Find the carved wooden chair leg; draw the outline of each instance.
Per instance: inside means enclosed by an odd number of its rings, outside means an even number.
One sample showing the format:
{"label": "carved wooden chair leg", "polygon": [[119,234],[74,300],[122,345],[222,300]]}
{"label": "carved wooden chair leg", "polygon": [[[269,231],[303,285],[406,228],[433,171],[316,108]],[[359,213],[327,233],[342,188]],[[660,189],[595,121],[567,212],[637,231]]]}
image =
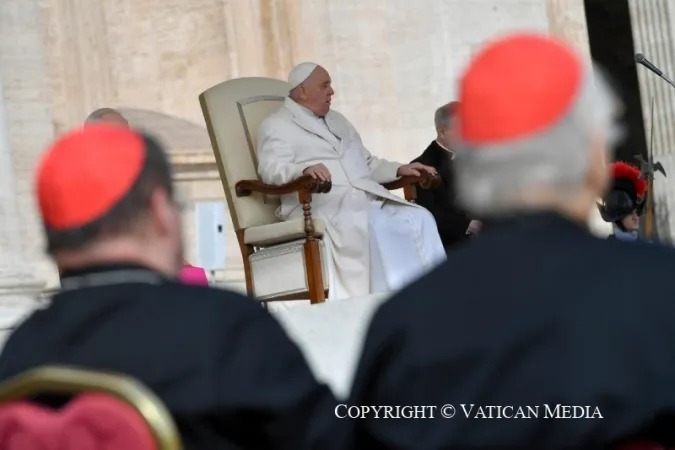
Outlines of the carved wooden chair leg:
{"label": "carved wooden chair leg", "polygon": [[404,198],[408,201],[412,203],[416,203],[417,195],[416,186],[412,184],[404,186]]}
{"label": "carved wooden chair leg", "polygon": [[304,246],[308,285],[310,300],[312,304],[325,302],[325,294],[322,270],[322,264],[319,247],[319,242],[314,238],[310,238],[304,245]]}
{"label": "carved wooden chair leg", "polygon": [[252,274],[250,264],[250,257],[254,252],[253,246],[248,245],[244,243],[244,230],[238,230],[237,233],[237,238],[239,243],[240,249],[243,259],[243,264],[245,279],[246,289],[248,296],[253,296]]}
{"label": "carved wooden chair leg", "polygon": [[319,242],[316,238],[311,213],[311,194],[305,191],[300,193],[300,200],[303,206],[304,220],[306,239],[304,246],[304,251],[308,288],[310,300],[311,304],[321,303],[325,302],[325,294],[322,267],[322,263]]}

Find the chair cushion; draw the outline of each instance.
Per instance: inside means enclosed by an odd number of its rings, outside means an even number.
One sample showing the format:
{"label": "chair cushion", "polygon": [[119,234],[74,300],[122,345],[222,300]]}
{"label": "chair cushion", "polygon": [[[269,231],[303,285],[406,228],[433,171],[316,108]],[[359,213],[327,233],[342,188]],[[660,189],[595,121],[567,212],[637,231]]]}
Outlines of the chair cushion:
{"label": "chair cushion", "polygon": [[[244,233],[244,241],[246,244],[263,247],[287,242],[300,239],[305,238],[304,223],[303,219],[292,220],[247,228]],[[313,220],[316,237],[322,237],[326,228],[322,219]]]}
{"label": "chair cushion", "polygon": [[26,402],[15,402],[0,406],[0,447],[4,450],[87,450],[95,449],[118,450],[157,450],[157,444],[150,429],[144,420],[136,410],[125,402],[109,396],[100,394],[84,394],[71,401],[68,405],[58,411]]}

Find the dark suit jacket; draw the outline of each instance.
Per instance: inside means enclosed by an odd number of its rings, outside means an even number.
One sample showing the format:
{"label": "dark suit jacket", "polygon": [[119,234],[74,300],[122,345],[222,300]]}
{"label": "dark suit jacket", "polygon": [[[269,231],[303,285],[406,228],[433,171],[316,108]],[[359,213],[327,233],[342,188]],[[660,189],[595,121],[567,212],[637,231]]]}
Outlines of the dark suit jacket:
{"label": "dark suit jacket", "polygon": [[437,189],[417,189],[417,203],[430,211],[436,220],[440,236],[446,251],[456,244],[466,239],[466,233],[470,220],[466,213],[460,208],[455,205],[455,192],[453,176],[451,155],[434,140],[426,149],[420,157],[416,158],[413,162],[418,162],[436,168],[443,182]]}
{"label": "dark suit jacket", "polygon": [[[587,229],[554,214],[541,213],[495,222],[471,245],[461,246],[451,253],[446,262],[381,305],[370,323],[349,405],[436,405],[434,418],[403,421],[373,418],[347,421],[353,429],[351,442],[343,448],[375,450],[515,448],[559,449],[564,448],[616,448],[614,442],[640,437],[667,444],[666,449],[675,445],[675,388],[675,328],[671,322],[675,314],[675,284],[668,282],[675,270],[675,250],[660,245],[595,238]],[[558,405],[597,407],[604,419],[559,420],[546,415]],[[521,405],[528,420],[488,419],[491,405],[506,407],[501,413],[493,408],[491,417],[515,417]],[[538,409],[537,417],[525,408],[529,406]]]}
{"label": "dark suit jacket", "polygon": [[[63,273],[63,280],[88,274],[120,273],[121,269],[153,274],[161,278],[155,283],[130,282],[65,291],[56,295],[47,309],[37,311],[12,333],[0,357],[0,381],[29,369],[48,364],[69,365],[129,374],[153,390],[164,402],[177,422],[186,449],[332,449],[335,400],[328,388],[315,380],[300,351],[277,322],[255,301],[225,290],[196,286],[182,285],[143,268],[130,266],[110,266],[77,273]],[[59,407],[66,399],[39,397],[40,402]]]}

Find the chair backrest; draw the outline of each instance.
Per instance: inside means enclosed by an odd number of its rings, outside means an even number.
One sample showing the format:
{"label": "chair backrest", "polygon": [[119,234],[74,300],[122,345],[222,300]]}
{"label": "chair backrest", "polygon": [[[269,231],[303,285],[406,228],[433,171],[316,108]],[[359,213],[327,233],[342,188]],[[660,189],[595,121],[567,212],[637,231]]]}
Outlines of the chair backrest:
{"label": "chair backrest", "polygon": [[273,223],[277,221],[274,212],[278,204],[278,199],[266,198],[256,193],[246,197],[236,197],[235,186],[238,181],[248,179],[258,179],[257,170],[257,154],[256,150],[258,129],[262,121],[281,106],[289,91],[289,85],[282,80],[254,77],[229,80],[212,87],[201,94],[199,98],[203,114],[217,163],[235,230],[245,229],[249,227]]}
{"label": "chair backrest", "polygon": [[208,286],[209,284],[205,269],[198,267],[190,265],[184,265],[179,275],[180,282],[185,284],[194,285]]}
{"label": "chair backrest", "polygon": [[[122,375],[71,368],[52,366],[30,370],[0,385],[0,448],[4,450],[45,450],[56,449],[65,450],[105,448],[109,450],[179,450],[183,447],[176,426],[170,414],[161,401],[147,388],[132,378]],[[26,400],[40,394],[67,394],[74,398],[64,407],[57,411],[30,403]]]}

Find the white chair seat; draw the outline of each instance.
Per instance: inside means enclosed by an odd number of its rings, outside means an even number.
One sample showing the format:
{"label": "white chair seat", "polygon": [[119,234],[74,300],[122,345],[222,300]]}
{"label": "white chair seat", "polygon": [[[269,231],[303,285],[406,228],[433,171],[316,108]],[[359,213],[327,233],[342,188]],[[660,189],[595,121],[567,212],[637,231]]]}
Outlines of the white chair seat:
{"label": "white chair seat", "polygon": [[[294,220],[285,221],[265,225],[250,227],[244,230],[244,243],[258,247],[265,247],[305,238],[304,219],[296,219]],[[323,220],[316,218],[313,222],[316,237],[320,238],[324,235],[325,226]]]}

